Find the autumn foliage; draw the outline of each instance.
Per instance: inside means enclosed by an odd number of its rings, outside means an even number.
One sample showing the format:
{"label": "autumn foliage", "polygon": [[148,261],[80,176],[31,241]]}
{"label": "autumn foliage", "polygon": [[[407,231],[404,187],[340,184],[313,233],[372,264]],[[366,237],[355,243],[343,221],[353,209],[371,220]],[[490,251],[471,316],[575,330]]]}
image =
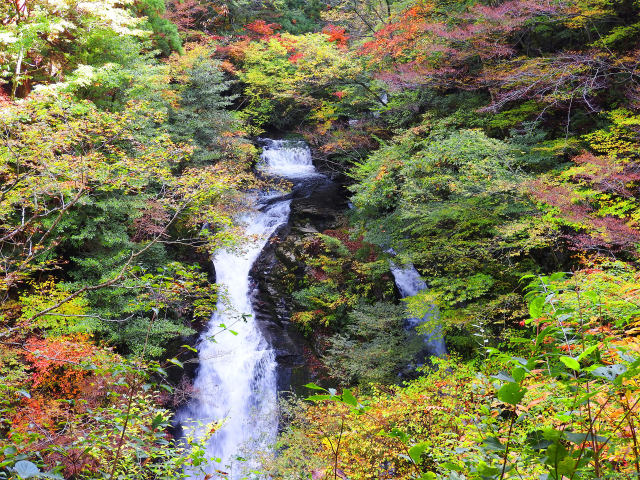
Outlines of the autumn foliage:
{"label": "autumn foliage", "polygon": [[335,42],[339,47],[345,48],[349,39],[349,35],[346,33],[346,29],[344,27],[340,27],[330,24],[323,28],[322,32],[326,34],[329,42]]}
{"label": "autumn foliage", "polygon": [[[221,247],[241,247],[242,216],[267,180],[254,175],[261,137],[294,134],[311,146],[318,183],[339,184],[336,205],[306,208],[316,197],[297,198],[306,185],[296,187],[287,237],[273,241],[278,322],[306,336],[301,350],[319,396],[283,405],[276,456],[259,467],[269,478],[467,480],[632,478],[640,473],[638,396],[640,305],[640,12],[637,1],[435,0],[221,1],[213,0],[13,0],[0,3],[0,378],[0,478],[141,479],[229,476],[221,464],[205,474],[207,450],[191,438],[173,438],[174,410],[197,394],[190,382],[198,349],[191,346],[216,309],[219,293],[209,272],[210,256]],[[424,348],[435,328],[443,332],[449,358],[428,359]],[[405,297],[393,274],[398,266],[413,269],[415,293]]]}
{"label": "autumn foliage", "polygon": [[268,23],[263,20],[257,20],[244,26],[244,29],[248,32],[251,37],[261,39],[267,39],[275,35],[277,31],[282,28],[279,24],[275,23]]}

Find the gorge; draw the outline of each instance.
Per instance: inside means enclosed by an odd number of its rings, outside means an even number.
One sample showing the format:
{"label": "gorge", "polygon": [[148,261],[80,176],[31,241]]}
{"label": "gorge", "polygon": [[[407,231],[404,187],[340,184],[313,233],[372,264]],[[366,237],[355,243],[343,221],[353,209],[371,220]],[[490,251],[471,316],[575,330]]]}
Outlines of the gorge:
{"label": "gorge", "polygon": [[275,480],[629,480],[640,477],[640,6],[637,0],[273,0],[6,0],[0,3],[0,480],[236,480],[259,477]]}
{"label": "gorge", "polygon": [[[204,434],[202,428],[212,428],[211,423],[221,422],[208,443],[207,454],[220,460],[220,465],[211,465],[207,470],[211,473],[222,469],[229,472],[229,478],[237,479],[258,468],[257,457],[274,443],[278,423],[277,404],[277,368],[273,346],[265,339],[257,321],[251,299],[252,288],[250,274],[252,266],[275,231],[289,221],[291,197],[276,190],[255,192],[254,207],[241,218],[246,241],[235,249],[217,251],[213,260],[217,282],[221,291],[217,309],[198,344],[199,365],[194,383],[194,398],[178,417],[187,436]],[[319,175],[313,167],[310,150],[303,142],[263,139],[264,147],[258,169],[271,176],[291,181],[294,185]]]}

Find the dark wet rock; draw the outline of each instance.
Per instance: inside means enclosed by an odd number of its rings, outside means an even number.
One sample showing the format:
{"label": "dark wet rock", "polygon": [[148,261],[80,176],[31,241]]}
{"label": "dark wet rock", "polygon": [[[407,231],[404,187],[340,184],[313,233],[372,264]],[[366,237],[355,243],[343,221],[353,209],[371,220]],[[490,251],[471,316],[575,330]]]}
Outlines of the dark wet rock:
{"label": "dark wet rock", "polygon": [[307,340],[290,321],[293,285],[304,276],[305,266],[301,259],[305,242],[318,233],[330,228],[335,228],[342,223],[342,214],[347,207],[346,194],[342,187],[323,175],[317,175],[295,182],[290,194],[292,201],[289,221],[275,232],[254,264],[250,273],[253,283],[252,299],[257,322],[270,345],[274,348],[278,365],[278,386],[280,391],[289,390],[309,381],[309,375],[303,350],[309,347]]}
{"label": "dark wet rock", "polygon": [[293,190],[294,195],[291,207],[291,219],[290,224],[295,228],[302,229],[308,232],[321,231],[336,225],[347,206],[346,193],[341,186],[323,176],[311,178],[296,185]]}
{"label": "dark wet rock", "polygon": [[[304,350],[311,348],[306,339],[290,321],[293,285],[304,276],[305,266],[301,259],[305,242],[319,232],[339,226],[343,222],[342,215],[347,208],[347,193],[342,186],[334,182],[324,175],[315,175],[294,181],[290,191],[275,195],[263,202],[263,206],[276,202],[292,199],[289,222],[276,230],[251,269],[251,296],[257,322],[266,339],[275,351],[278,368],[278,390],[283,391],[298,387],[310,381]],[[177,356],[184,364],[184,370],[171,366],[169,373],[172,383],[177,385],[184,379],[190,382],[195,376],[198,366],[198,354],[182,347],[184,344],[196,347],[207,322],[192,326],[197,331],[192,336],[176,338],[168,348],[169,358]],[[204,254],[191,252],[191,260],[195,255],[203,270],[208,272],[210,281],[215,284],[215,269],[210,257]]]}

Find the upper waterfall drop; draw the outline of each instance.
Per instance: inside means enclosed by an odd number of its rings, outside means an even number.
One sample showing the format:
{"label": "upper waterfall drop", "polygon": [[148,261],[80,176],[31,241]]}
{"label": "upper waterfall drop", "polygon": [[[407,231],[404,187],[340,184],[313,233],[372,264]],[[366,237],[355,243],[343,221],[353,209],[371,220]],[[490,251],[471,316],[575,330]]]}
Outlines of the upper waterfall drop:
{"label": "upper waterfall drop", "polygon": [[264,144],[258,168],[263,171],[270,174],[290,178],[300,178],[311,175],[316,174],[315,168],[312,162],[312,157],[310,148],[304,141],[296,140],[281,140],[265,139],[261,138],[260,141]]}
{"label": "upper waterfall drop", "polygon": [[411,264],[407,264],[402,267],[397,266],[397,265],[391,261],[390,268],[395,280],[396,285],[402,297],[403,298],[415,295],[421,291],[427,288],[427,284],[420,276],[415,267]]}
{"label": "upper waterfall drop", "polygon": [[[259,459],[252,458],[270,450],[276,438],[278,421],[277,406],[277,386],[275,353],[264,337],[257,324],[250,296],[252,289],[250,275],[251,268],[273,234],[289,219],[291,199],[287,196],[267,191],[258,193],[253,200],[254,209],[238,220],[245,225],[247,242],[236,249],[221,249],[212,257],[221,294],[216,309],[206,330],[202,333],[198,345],[199,365],[194,382],[194,394],[189,405],[178,414],[178,418],[186,433],[201,438],[206,434],[201,425],[224,420],[224,424],[214,433],[207,445],[207,455],[221,459],[219,464],[210,465],[206,473],[213,474],[221,469],[227,472],[226,478],[240,479],[259,466]],[[312,162],[310,148],[303,142],[262,139],[265,145],[259,168],[271,174],[294,180],[316,175]],[[199,476],[190,472],[191,478],[200,480]],[[244,461],[237,461],[235,457],[244,457]]]}

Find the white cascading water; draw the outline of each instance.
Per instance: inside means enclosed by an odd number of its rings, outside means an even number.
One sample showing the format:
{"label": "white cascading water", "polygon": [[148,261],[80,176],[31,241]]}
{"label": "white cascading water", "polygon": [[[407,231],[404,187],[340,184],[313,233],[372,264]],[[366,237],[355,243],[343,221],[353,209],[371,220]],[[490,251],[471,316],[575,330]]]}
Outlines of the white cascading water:
{"label": "white cascading water", "polygon": [[[277,228],[288,221],[291,200],[275,200],[281,193],[273,195],[263,193],[256,198],[254,211],[242,217],[248,241],[241,251],[229,250],[218,250],[213,259],[218,283],[222,294],[208,328],[202,335],[198,346],[199,366],[194,383],[194,394],[191,402],[178,416],[187,436],[201,437],[206,424],[224,420],[223,426],[216,431],[207,444],[207,455],[222,460],[208,467],[207,472],[226,471],[226,478],[237,479],[260,467],[256,457],[270,449],[276,437],[278,420],[277,411],[277,385],[275,356],[256,324],[250,298],[250,270],[266,243]],[[265,144],[259,168],[269,174],[295,179],[315,174],[309,147],[302,142],[263,139]],[[190,472],[191,479],[203,478]],[[237,456],[246,459],[238,462]],[[227,329],[221,328],[220,324],[226,325]]]}
{"label": "white cascading water", "polygon": [[[390,268],[396,284],[402,298],[413,296],[428,287],[422,279],[414,266],[410,263],[398,267],[394,262],[390,262]],[[425,345],[430,355],[440,357],[446,355],[447,351],[440,324],[430,311],[422,319],[416,318],[411,318],[407,319],[407,323],[410,328],[414,328],[420,324],[426,322],[430,323],[428,330],[430,331],[425,337]]]}
{"label": "white cascading water", "polygon": [[292,140],[282,140],[260,139],[264,144],[261,160],[260,169],[268,173],[293,179],[316,175],[315,167],[313,166],[310,148],[305,142]]}

